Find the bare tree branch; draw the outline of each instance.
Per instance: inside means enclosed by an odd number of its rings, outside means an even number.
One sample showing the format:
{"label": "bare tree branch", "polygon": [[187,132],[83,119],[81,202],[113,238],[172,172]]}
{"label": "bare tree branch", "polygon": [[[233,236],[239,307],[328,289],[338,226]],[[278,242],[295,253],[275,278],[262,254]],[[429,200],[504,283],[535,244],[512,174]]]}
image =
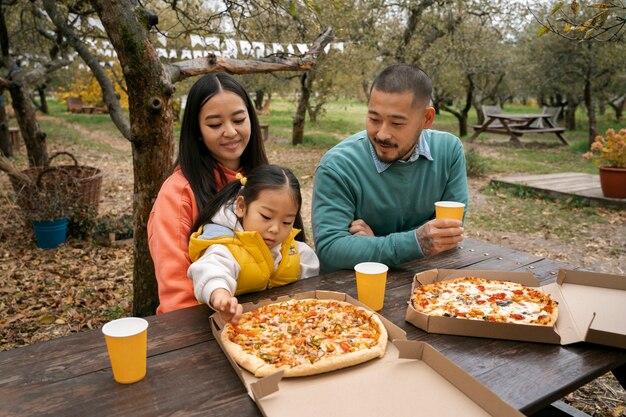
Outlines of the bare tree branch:
{"label": "bare tree branch", "polygon": [[95,56],[91,54],[85,43],[75,34],[72,28],[68,25],[62,17],[57,7],[56,1],[52,0],[43,0],[43,4],[46,12],[56,26],[66,38],[68,42],[78,53],[86,64],[91,70],[102,88],[103,96],[104,101],[108,107],[111,118],[118,129],[126,139],[131,140],[131,133],[130,122],[121,108],[116,94],[114,85],[111,81]]}
{"label": "bare tree branch", "polygon": [[214,72],[223,71],[235,74],[241,74],[260,73],[274,71],[306,71],[312,69],[315,64],[316,56],[321,53],[326,45],[334,38],[333,30],[329,27],[314,41],[311,47],[305,55],[300,58],[285,58],[273,57],[245,60],[230,59],[211,55],[207,57],[184,61],[168,65],[167,67],[170,73],[171,79],[174,83],[189,77]]}
{"label": "bare tree branch", "polygon": [[68,66],[72,62],[66,58],[62,58],[58,57],[51,61],[30,71],[23,76],[23,81],[31,85],[36,85],[40,80],[44,78],[49,74],[61,68]]}

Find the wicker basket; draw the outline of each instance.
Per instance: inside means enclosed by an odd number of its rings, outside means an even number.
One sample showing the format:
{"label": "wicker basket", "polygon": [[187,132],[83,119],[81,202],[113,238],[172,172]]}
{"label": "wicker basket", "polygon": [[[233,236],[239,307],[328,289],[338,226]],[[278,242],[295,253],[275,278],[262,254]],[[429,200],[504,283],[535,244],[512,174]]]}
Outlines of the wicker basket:
{"label": "wicker basket", "polygon": [[17,205],[24,210],[26,214],[40,210],[41,194],[47,194],[53,197],[61,193],[65,194],[65,201],[71,202],[70,218],[72,214],[85,209],[93,210],[94,214],[97,214],[103,174],[99,168],[78,165],[76,158],[70,152],[57,152],[50,156],[49,162],[60,155],[67,155],[74,161],[74,165],[65,165],[51,166],[45,169],[40,167],[31,168],[21,171],[32,180],[28,184],[14,175],[9,175],[10,181],[17,197]]}

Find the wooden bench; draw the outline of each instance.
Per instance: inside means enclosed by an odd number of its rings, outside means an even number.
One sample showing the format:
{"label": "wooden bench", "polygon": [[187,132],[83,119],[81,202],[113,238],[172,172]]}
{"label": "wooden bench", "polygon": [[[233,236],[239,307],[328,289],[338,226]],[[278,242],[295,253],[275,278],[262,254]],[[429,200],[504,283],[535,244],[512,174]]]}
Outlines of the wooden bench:
{"label": "wooden bench", "polygon": [[[569,143],[563,134],[565,132],[565,128],[561,127],[544,127],[542,128],[533,128],[527,129],[529,128],[521,129],[515,128],[511,129],[511,134],[515,136],[518,140],[522,135],[529,134],[533,134],[554,133],[563,144],[569,145]],[[513,140],[513,136],[511,139]]]}
{"label": "wooden bench", "polygon": [[[492,122],[485,131],[494,130],[498,131],[499,130],[505,130],[504,125],[503,125],[499,122],[495,121],[497,122]],[[508,125],[510,127],[518,127],[523,126],[526,124],[523,122],[509,122]],[[474,125],[471,127],[475,130],[479,130],[484,126],[482,125]]]}
{"label": "wooden bench", "polygon": [[67,111],[71,113],[83,113],[84,111],[84,105],[81,97],[68,97],[66,98],[67,106]]}
{"label": "wooden bench", "polygon": [[544,128],[522,129],[511,129],[511,132],[522,135],[525,134],[529,134],[552,133],[563,133],[565,132],[565,128],[559,127],[551,127],[549,128]]}
{"label": "wooden bench", "polygon": [[20,130],[20,129],[16,127],[9,127],[8,131],[9,133],[12,146],[15,150],[19,150],[20,146],[19,140]]}
{"label": "wooden bench", "polygon": [[262,136],[263,141],[267,141],[267,140],[269,137],[269,125],[267,124],[260,124],[259,126],[261,130]]}

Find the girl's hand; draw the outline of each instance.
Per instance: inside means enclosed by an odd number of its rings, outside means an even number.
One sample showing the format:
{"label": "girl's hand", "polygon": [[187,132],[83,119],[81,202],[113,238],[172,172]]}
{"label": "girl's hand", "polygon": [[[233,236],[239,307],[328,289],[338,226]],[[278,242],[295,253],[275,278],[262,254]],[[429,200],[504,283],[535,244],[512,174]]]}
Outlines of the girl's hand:
{"label": "girl's hand", "polygon": [[226,322],[230,322],[237,325],[243,312],[242,306],[238,303],[237,298],[232,296],[226,289],[218,288],[212,292],[210,303],[213,308],[218,311],[222,319]]}

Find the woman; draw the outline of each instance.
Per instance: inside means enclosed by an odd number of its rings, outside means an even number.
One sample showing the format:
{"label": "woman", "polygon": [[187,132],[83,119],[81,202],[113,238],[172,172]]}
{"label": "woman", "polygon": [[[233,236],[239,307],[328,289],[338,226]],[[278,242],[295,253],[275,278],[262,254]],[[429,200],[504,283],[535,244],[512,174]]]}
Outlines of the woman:
{"label": "woman", "polygon": [[179,144],[179,153],[172,173],[163,184],[152,209],[148,223],[148,235],[150,252],[154,263],[160,304],[157,310],[158,314],[196,305],[192,281],[187,278],[187,270],[191,263],[188,253],[188,238],[198,213],[224,185],[235,179],[237,173],[245,173],[260,165],[268,164],[261,138],[258,120],[252,103],[244,88],[230,75],[222,73],[204,75],[192,87],[189,93],[183,118]]}

